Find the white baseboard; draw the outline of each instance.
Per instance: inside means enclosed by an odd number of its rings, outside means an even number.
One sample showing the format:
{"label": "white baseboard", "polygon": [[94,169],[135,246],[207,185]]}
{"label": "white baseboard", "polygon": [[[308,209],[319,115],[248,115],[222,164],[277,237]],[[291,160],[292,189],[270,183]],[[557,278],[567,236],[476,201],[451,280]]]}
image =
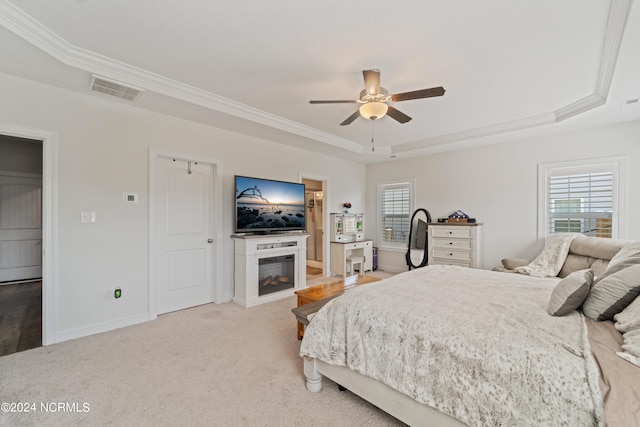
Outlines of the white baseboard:
{"label": "white baseboard", "polygon": [[384,271],[397,274],[399,273],[406,272],[408,268],[399,268],[396,266],[390,265],[386,265],[378,264],[378,269]]}
{"label": "white baseboard", "polygon": [[219,297],[219,300],[214,302],[215,304],[219,304],[228,302],[232,302],[234,297],[234,294],[224,294]]}
{"label": "white baseboard", "polygon": [[52,344],[83,337],[116,329],[156,319],[156,316],[151,316],[147,313],[137,315],[128,317],[80,328],[65,331],[57,332],[53,338]]}

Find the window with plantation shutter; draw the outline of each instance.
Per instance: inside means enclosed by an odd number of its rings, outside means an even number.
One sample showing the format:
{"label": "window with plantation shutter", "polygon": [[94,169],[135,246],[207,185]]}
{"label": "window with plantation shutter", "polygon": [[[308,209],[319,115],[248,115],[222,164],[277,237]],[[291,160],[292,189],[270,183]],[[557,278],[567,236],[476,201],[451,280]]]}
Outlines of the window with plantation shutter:
{"label": "window with plantation shutter", "polygon": [[591,160],[556,164],[539,165],[540,184],[539,205],[541,209],[540,216],[541,220],[540,227],[545,236],[550,234],[564,232],[574,232],[596,237],[617,238],[619,230],[619,186],[620,164],[619,159],[604,159],[598,161]]}
{"label": "window with plantation shutter", "polygon": [[380,246],[390,248],[400,248],[405,249],[408,239],[410,224],[410,218],[413,206],[413,181],[397,181],[397,182],[378,183],[379,217],[379,238]]}

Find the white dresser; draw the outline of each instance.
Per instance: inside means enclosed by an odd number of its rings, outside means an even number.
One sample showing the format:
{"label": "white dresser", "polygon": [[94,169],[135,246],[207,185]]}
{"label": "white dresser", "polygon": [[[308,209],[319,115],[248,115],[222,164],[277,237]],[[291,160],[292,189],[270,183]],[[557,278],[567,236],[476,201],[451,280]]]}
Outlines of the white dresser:
{"label": "white dresser", "polygon": [[476,268],[482,268],[482,224],[475,223],[471,224],[467,223],[430,223],[428,227],[428,265],[442,264],[462,266]]}

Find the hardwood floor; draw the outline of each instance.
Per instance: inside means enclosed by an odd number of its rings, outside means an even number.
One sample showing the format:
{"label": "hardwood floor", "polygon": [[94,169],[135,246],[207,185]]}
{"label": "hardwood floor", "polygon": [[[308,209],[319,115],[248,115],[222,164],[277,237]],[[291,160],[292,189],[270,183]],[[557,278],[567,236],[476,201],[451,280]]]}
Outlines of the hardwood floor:
{"label": "hardwood floor", "polygon": [[306,266],[306,278],[307,280],[311,280],[320,277],[322,277],[322,272],[323,274],[322,268],[312,267],[310,266]]}
{"label": "hardwood floor", "polygon": [[0,285],[0,356],[42,346],[42,281]]}

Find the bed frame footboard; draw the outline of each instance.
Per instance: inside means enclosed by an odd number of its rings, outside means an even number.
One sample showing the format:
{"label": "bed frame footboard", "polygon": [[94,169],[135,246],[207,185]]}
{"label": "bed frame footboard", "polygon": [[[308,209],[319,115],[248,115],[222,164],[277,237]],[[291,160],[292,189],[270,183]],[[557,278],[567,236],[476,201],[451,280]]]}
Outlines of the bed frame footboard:
{"label": "bed frame footboard", "polygon": [[464,427],[465,425],[456,419],[395,390],[382,383],[358,373],[346,367],[330,365],[314,358],[304,357],[304,374],[306,378],[306,388],[311,392],[320,392],[324,375],[331,380],[398,419],[410,425],[415,426]]}

